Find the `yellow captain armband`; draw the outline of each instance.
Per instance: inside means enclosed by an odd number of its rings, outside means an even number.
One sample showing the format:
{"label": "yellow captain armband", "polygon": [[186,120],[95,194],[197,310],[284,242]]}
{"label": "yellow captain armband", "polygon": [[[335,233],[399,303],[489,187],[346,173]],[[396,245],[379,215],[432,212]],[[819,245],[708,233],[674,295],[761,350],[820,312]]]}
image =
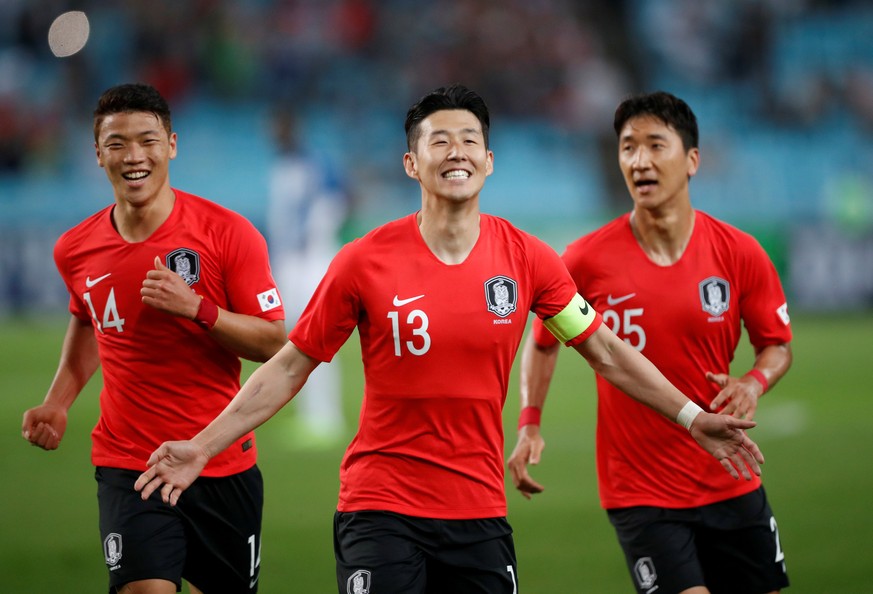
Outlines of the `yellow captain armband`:
{"label": "yellow captain armband", "polygon": [[596,320],[596,313],[583,297],[577,293],[566,307],[553,317],[543,320],[544,325],[561,343],[565,343],[575,338],[584,332]]}

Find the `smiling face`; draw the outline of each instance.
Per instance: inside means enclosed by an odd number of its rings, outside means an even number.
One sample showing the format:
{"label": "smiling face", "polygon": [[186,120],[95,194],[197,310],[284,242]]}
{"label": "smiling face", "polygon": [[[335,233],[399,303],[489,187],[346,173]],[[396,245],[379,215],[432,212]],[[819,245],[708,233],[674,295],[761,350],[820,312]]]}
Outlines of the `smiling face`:
{"label": "smiling face", "polygon": [[480,122],[472,112],[461,109],[448,109],[434,112],[419,123],[420,131],[414,147],[404,155],[404,167],[408,176],[419,181],[424,195],[447,199],[459,203],[477,197],[483,186],[485,178],[493,172],[493,153],[487,149]]}
{"label": "smiling face", "polygon": [[109,114],[102,119],[96,132],[96,153],[98,164],[105,169],[108,178],[113,187],[116,201],[120,205],[126,204],[132,207],[144,206],[155,202],[160,196],[172,194],[169,183],[169,161],[176,157],[176,134],[168,132],[159,117],[152,112],[134,111]]}
{"label": "smiling face", "polygon": [[686,149],[680,136],[673,127],[653,116],[643,115],[628,120],[619,133],[619,164],[628,189],[637,207],[655,210],[680,200],[689,200],[689,178],[696,174],[699,164],[699,152],[697,148]]}

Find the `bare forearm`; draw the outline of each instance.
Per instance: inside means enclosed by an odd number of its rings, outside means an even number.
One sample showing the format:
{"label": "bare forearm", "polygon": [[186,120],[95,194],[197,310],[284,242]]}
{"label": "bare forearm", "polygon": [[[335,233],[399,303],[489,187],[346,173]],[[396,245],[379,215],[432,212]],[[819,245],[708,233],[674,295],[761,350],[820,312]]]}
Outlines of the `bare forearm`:
{"label": "bare forearm", "polygon": [[553,376],[560,347],[559,343],[546,347],[542,347],[537,344],[532,335],[529,335],[523,348],[520,375],[520,408],[532,406],[541,410],[544,406],[551,381]]}
{"label": "bare forearm", "polygon": [[99,357],[96,340],[93,329],[89,324],[81,321],[73,316],[69,323],[62,347],[58,368],[44,400],[44,404],[49,404],[69,409],[81,391],[99,367]]}
{"label": "bare forearm", "polygon": [[289,342],[277,355],[255,371],[223,412],[196,436],[192,440],[200,446],[212,457],[228,447],[242,436],[260,426],[274,415],[297,394],[318,362],[301,353]]}
{"label": "bare forearm", "polygon": [[793,356],[790,344],[786,343],[785,344],[771,345],[759,350],[756,354],[755,360],[753,368],[763,374],[770,389],[786,374],[793,361]]}
{"label": "bare forearm", "polygon": [[637,351],[602,326],[594,335],[576,348],[584,356],[595,371],[626,394],[671,420],[675,421],[679,412],[688,401],[687,397],[668,381],[652,363]]}
{"label": "bare forearm", "polygon": [[212,338],[229,350],[246,359],[259,362],[265,362],[278,352],[287,341],[286,332],[283,320],[268,321],[252,316],[235,313],[222,309],[214,326],[209,332]]}

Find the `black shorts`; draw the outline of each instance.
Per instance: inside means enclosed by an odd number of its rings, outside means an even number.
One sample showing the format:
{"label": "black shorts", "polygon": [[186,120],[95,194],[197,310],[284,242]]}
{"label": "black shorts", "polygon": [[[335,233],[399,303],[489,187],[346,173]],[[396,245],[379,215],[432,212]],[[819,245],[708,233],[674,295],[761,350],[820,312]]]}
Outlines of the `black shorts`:
{"label": "black shorts", "polygon": [[241,593],[257,593],[260,564],[261,525],[263,502],[263,482],[259,469],[255,466],[238,474],[220,478],[198,478],[183,494],[175,507],[161,502],[159,489],[145,502],[133,486],[140,472],[98,466],[94,475],[98,484],[99,522],[105,560],[110,574],[109,591],[113,592],[126,583],[146,579],[162,579],[174,582],[180,592],[182,578],[204,592]]}
{"label": "black shorts", "polygon": [[468,520],[445,520],[414,517],[389,512],[363,511],[350,513],[336,512],[334,520],[334,543],[338,592],[342,594],[420,594],[455,593],[514,594],[518,592],[515,553],[511,527],[504,517]]}
{"label": "black shorts", "polygon": [[778,529],[763,487],[748,494],[701,507],[686,509],[669,509],[646,506],[608,510],[609,519],[615,528],[637,591],[643,593],[671,594],[696,586],[705,586],[714,594],[757,594],[779,590],[789,585]]}

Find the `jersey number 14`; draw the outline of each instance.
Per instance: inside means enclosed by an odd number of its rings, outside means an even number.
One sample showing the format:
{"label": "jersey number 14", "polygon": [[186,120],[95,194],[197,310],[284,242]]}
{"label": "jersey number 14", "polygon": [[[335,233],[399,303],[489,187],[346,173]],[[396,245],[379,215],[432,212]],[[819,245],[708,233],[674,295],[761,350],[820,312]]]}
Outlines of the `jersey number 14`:
{"label": "jersey number 14", "polygon": [[109,293],[101,321],[96,312],[92,301],[90,292],[84,292],[83,298],[90,310],[93,319],[99,332],[104,333],[106,329],[114,328],[119,332],[123,332],[123,326],[126,320],[120,317],[117,308],[113,287]]}

